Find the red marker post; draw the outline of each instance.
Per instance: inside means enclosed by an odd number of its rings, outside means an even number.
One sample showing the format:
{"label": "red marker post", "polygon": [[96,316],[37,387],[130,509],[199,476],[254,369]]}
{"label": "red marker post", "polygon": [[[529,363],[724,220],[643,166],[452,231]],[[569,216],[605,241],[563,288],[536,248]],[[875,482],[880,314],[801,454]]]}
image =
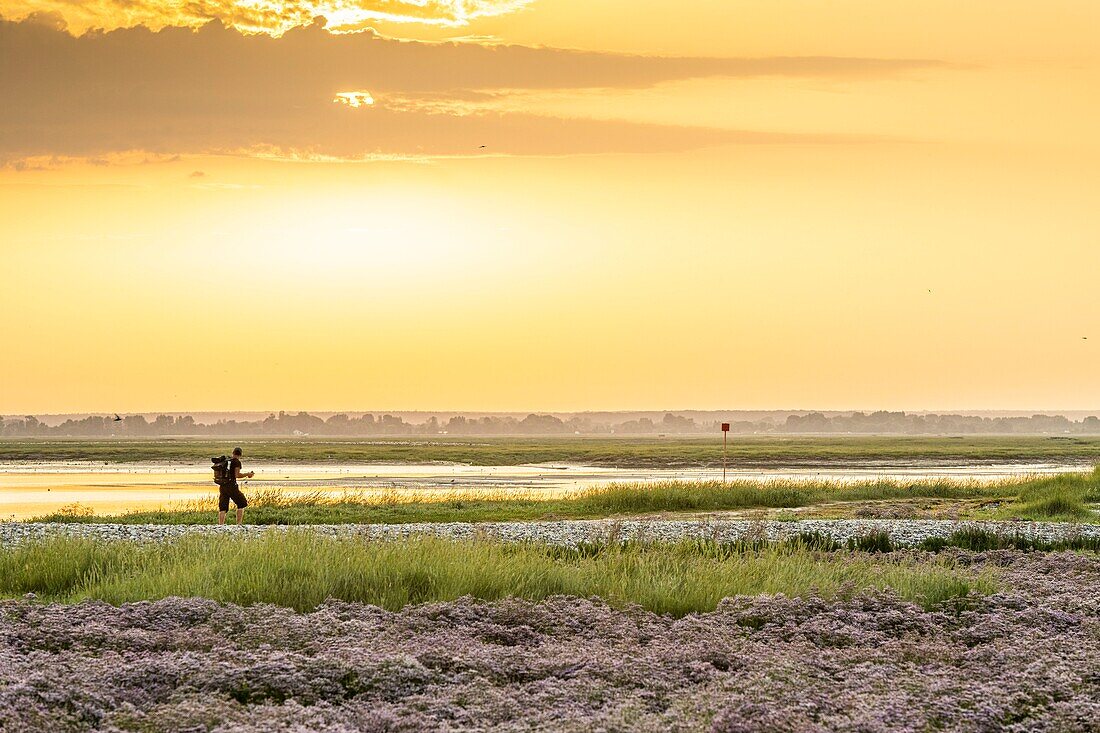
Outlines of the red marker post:
{"label": "red marker post", "polygon": [[723,483],[726,483],[726,466],[727,436],[730,429],[730,423],[722,423],[721,428],[723,435]]}

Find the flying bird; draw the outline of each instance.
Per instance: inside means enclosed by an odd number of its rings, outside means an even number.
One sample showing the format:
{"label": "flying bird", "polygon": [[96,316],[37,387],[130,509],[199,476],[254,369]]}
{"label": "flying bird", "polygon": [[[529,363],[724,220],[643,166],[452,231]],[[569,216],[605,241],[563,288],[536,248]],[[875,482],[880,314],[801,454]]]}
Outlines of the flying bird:
{"label": "flying bird", "polygon": [[116,413],[114,416],[113,421],[117,422],[122,421],[122,418]]}
{"label": "flying bird", "polygon": [[484,145],[480,145],[479,148],[485,148],[488,146]]}

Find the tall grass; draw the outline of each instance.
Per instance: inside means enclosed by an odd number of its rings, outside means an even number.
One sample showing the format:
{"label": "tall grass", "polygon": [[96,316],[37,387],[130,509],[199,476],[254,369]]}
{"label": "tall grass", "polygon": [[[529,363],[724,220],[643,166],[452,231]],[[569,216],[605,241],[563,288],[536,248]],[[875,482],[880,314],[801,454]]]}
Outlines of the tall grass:
{"label": "tall grass", "polygon": [[724,597],[773,593],[800,596],[817,593],[827,597],[845,597],[870,589],[893,588],[899,595],[928,607],[975,592],[988,593],[996,587],[991,576],[956,569],[948,557],[915,559],[912,555],[828,554],[797,544],[754,549],[703,542],[611,545],[579,551],[534,544],[512,544],[479,540],[454,542],[436,538],[373,542],[318,537],[314,534],[291,531],[261,538],[193,537],[170,543],[145,545],[60,538],[0,550],[0,595],[36,594],[65,602],[95,597],[114,604],[175,596],[199,596],[237,604],[271,603],[306,611],[331,598],[365,602],[395,610],[412,603],[449,600],[468,595],[488,601],[513,596],[537,601],[554,595],[601,596],[617,607],[632,603],[656,612],[678,615],[713,610]]}
{"label": "tall grass", "polygon": [[1089,474],[1064,474],[1030,481],[1021,485],[1016,500],[1001,511],[1003,517],[1053,521],[1078,521],[1097,518],[1097,514],[1090,505],[1100,501],[1100,465]]}
{"label": "tall grass", "polygon": [[577,505],[595,513],[613,513],[634,514],[667,511],[709,511],[751,508],[785,508],[807,506],[829,502],[924,498],[962,499],[985,498],[1002,498],[1014,496],[1025,480],[1010,480],[994,483],[947,481],[919,481],[907,483],[881,480],[857,483],[782,481],[725,483],[718,481],[639,483],[618,483],[582,492],[576,498]]}

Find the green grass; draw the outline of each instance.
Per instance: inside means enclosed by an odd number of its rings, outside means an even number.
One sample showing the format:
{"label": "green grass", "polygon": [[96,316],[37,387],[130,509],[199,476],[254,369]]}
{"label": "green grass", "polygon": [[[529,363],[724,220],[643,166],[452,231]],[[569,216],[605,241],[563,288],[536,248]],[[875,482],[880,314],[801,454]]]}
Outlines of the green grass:
{"label": "green grass", "polygon": [[291,531],[252,539],[227,537],[188,537],[172,543],[139,544],[60,538],[0,550],[0,595],[17,596],[33,592],[45,600],[69,602],[97,598],[113,604],[178,596],[196,596],[240,604],[270,603],[306,611],[331,598],[370,603],[394,610],[413,603],[451,600],[467,595],[486,600],[516,597],[538,601],[554,595],[599,596],[616,606],[635,604],[652,611],[677,615],[713,610],[725,596],[783,593],[792,596],[847,597],[871,589],[888,588],[929,609],[944,601],[996,590],[994,578],[957,568],[949,556],[875,555],[864,553],[822,553],[800,543],[759,548],[703,542],[609,545],[572,550],[535,544],[510,544],[480,540],[454,542],[431,537],[379,542],[319,537],[312,533]]}
{"label": "green grass", "polygon": [[1098,517],[1092,506],[1100,501],[1100,466],[1088,474],[1064,474],[1031,481],[1021,485],[1017,499],[1001,511],[1001,517],[1051,521],[1095,521]]}
{"label": "green grass", "polygon": [[[1026,552],[1037,552],[1082,551],[1100,553],[1100,538],[1078,536],[1052,541],[1048,541],[1026,536],[1020,533],[1007,534],[994,532],[972,527],[958,529],[946,538],[930,538],[921,543],[920,549],[933,552],[938,552],[948,548],[957,548],[981,552],[993,550],[1016,550]],[[824,540],[818,540],[818,546],[824,546]]]}
{"label": "green grass", "polygon": [[[1088,473],[988,483],[943,481],[838,483],[834,482],[676,482],[612,484],[553,499],[463,493],[414,495],[391,493],[376,495],[347,492],[339,496],[317,492],[298,496],[270,490],[249,492],[250,506],[246,512],[246,522],[257,524],[303,525],[308,524],[517,521],[544,519],[574,519],[809,507],[841,502],[903,501],[920,499],[975,500],[999,504],[997,509],[978,518],[1049,520],[1053,521],[1092,521],[1098,518],[1090,504],[1100,501],[1100,468]],[[33,521],[147,524],[210,524],[217,507],[213,494],[209,499],[183,503],[165,510],[141,511],[116,516],[98,515],[71,507]]]}
{"label": "green grass", "polygon": [[810,506],[827,502],[928,498],[959,499],[992,499],[1013,497],[1020,490],[1021,480],[990,483],[948,481],[931,481],[903,482],[879,480],[853,483],[785,481],[763,482],[733,482],[724,484],[719,481],[612,484],[582,493],[576,500],[579,506],[593,514],[638,514],[656,512],[695,511],[715,511],[752,508],[788,508]]}
{"label": "green grass", "polygon": [[[377,495],[349,492],[334,496],[319,492],[297,495],[269,489],[248,493],[247,522],[259,524],[309,524],[514,521],[554,518],[568,519],[674,513],[801,507],[830,502],[930,497],[964,499],[1011,499],[1020,492],[1020,481],[992,484],[964,483],[943,481],[903,483],[884,481],[849,484],[834,482],[695,482],[671,481],[667,482],[612,484],[576,492],[564,498],[546,499],[458,492],[417,496],[393,492]],[[115,516],[99,516],[73,507],[33,520],[63,522],[111,522],[141,524],[208,524],[217,507],[214,495],[208,499],[181,503],[168,510],[142,511]]]}
{"label": "green grass", "polygon": [[[658,467],[719,466],[722,460],[721,437],[707,437],[491,437],[479,438],[450,436],[361,439],[327,439],[226,438],[221,440],[177,438],[147,439],[17,439],[0,440],[0,460],[62,461],[82,460],[114,463],[157,460],[191,462],[227,452],[233,445],[241,445],[249,459],[298,462],[403,463],[445,462],[505,466],[538,463],[569,463],[585,465],[649,468]],[[894,436],[734,436],[728,447],[729,465],[747,468],[785,466],[814,466],[874,461],[901,464],[924,461],[953,462],[1100,461],[1100,437],[1058,436],[968,436],[964,437]]]}

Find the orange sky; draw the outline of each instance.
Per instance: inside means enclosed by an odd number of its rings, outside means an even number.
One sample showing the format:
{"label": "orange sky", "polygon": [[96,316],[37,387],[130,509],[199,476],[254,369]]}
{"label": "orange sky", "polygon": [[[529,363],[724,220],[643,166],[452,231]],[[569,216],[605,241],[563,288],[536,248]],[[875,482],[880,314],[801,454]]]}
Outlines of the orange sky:
{"label": "orange sky", "polygon": [[696,408],[1089,409],[1100,406],[1100,184],[1100,6],[1094,2],[838,2],[693,0],[639,4],[616,0],[496,0],[232,2],[0,1],[0,310],[0,413],[214,409],[571,409]]}

